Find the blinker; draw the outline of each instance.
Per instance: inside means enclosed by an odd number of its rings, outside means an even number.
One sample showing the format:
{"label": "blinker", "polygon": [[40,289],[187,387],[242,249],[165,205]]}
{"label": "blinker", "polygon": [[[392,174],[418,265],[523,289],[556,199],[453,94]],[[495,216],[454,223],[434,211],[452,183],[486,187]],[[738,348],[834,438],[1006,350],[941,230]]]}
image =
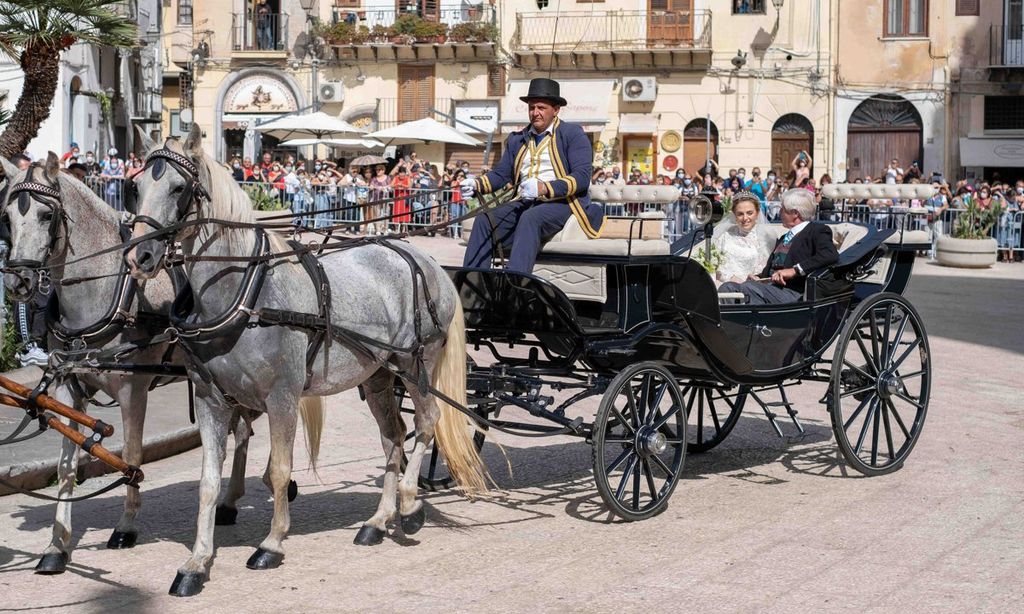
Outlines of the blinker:
{"label": "blinker", "polygon": [[154,158],[151,163],[152,168],[152,172],[154,180],[159,180],[164,174],[166,170],[166,161],[162,158]]}
{"label": "blinker", "polygon": [[21,215],[26,215],[29,209],[31,204],[31,200],[29,192],[25,191],[21,191],[18,195],[18,209]]}

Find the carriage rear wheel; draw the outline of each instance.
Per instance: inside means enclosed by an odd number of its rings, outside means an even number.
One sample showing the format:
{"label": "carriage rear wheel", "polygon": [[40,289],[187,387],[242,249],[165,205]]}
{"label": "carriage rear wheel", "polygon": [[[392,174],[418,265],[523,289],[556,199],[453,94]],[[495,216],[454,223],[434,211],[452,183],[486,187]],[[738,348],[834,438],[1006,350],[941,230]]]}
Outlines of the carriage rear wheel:
{"label": "carriage rear wheel", "polygon": [[927,336],[919,315],[910,303],[899,294],[881,293],[865,299],[850,316],[843,330],[833,358],[829,396],[830,414],[837,442],[849,465],[864,475],[881,475],[900,469],[919,438],[926,417],[930,394],[931,368]]}
{"label": "carriage rear wheel", "polygon": [[604,502],[613,513],[628,521],[648,519],[664,510],[682,472],[687,448],[687,418],[682,396],[675,379],[664,367],[651,362],[633,364],[621,372],[612,380],[602,399],[595,419],[593,439],[593,461],[596,485]]}
{"label": "carriage rear wheel", "polygon": [[[455,486],[455,482],[448,469],[443,455],[432,440],[426,451],[421,466],[418,481],[419,487],[427,491],[437,491],[446,490]],[[406,445],[403,455],[401,468],[404,472],[415,442],[415,430],[414,417],[415,411],[403,385],[396,387],[396,401],[406,423]],[[485,438],[486,425],[479,425],[480,430],[474,434],[474,444],[478,453],[482,449]],[[478,416],[487,417],[487,405],[473,405],[471,402],[470,407]],[[437,400],[438,405],[444,401]]]}
{"label": "carriage rear wheel", "polygon": [[683,387],[682,392],[688,418],[688,453],[700,453],[705,452],[719,445],[734,428],[742,412],[750,387],[741,385],[738,389],[727,389],[721,386],[715,386],[688,384]]}

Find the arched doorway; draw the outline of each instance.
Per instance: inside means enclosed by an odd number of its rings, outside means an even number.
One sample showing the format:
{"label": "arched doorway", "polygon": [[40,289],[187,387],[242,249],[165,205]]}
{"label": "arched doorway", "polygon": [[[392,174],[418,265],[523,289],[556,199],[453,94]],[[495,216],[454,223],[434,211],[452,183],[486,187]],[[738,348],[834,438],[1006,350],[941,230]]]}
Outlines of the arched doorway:
{"label": "arched doorway", "polygon": [[[792,113],[781,116],[775,123],[772,130],[772,147],[771,166],[780,177],[785,177],[790,170],[792,161],[802,151],[807,152],[813,162],[814,154],[813,150],[814,134],[813,126],[807,118],[800,114]],[[813,166],[810,170],[813,177]]]}
{"label": "arched doorway", "polygon": [[220,134],[220,138],[215,139],[216,153],[219,159],[226,160],[235,155],[257,158],[263,149],[269,149],[273,155],[277,155],[275,148],[276,143],[272,138],[260,139],[261,135],[254,129],[257,124],[303,109],[305,104],[301,89],[292,77],[286,73],[275,74],[261,68],[251,68],[232,73],[222,82],[214,115],[214,131]]}
{"label": "arched doorway", "polygon": [[848,181],[867,177],[878,178],[892,159],[898,159],[901,168],[908,169],[913,161],[921,161],[922,151],[922,118],[912,103],[899,96],[891,95],[876,95],[862,102],[854,111],[848,123],[847,174]]}
{"label": "arched doorway", "polygon": [[[684,130],[684,168],[689,174],[694,174],[705,165],[708,157],[717,161],[718,156],[717,152],[719,135],[716,125],[704,118],[689,121]],[[710,122],[710,152],[708,148],[708,126]]]}

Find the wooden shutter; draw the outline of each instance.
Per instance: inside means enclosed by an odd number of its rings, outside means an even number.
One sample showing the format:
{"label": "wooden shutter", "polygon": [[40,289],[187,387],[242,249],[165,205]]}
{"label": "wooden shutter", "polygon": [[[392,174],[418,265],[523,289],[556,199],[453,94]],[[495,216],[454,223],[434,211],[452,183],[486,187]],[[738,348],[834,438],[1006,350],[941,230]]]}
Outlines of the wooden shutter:
{"label": "wooden shutter", "polygon": [[505,95],[505,69],[503,65],[499,64],[490,64],[488,70],[487,97],[501,97]]}
{"label": "wooden shutter", "polygon": [[434,66],[419,66],[399,65],[398,69],[399,81],[398,119],[399,123],[422,119],[430,116],[430,110],[434,102]]}
{"label": "wooden shutter", "polygon": [[980,0],[956,0],[956,10],[955,14],[958,16],[976,16],[980,15]]}

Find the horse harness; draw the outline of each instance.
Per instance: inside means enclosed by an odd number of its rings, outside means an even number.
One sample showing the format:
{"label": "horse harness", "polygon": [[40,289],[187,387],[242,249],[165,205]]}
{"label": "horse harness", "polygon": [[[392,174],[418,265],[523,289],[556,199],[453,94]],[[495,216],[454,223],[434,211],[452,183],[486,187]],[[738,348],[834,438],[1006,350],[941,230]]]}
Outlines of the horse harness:
{"label": "horse harness", "polygon": [[28,167],[27,179],[8,188],[5,205],[0,213],[0,240],[10,244],[12,240],[9,221],[6,211],[6,205],[17,198],[19,211],[23,216],[27,214],[33,200],[50,210],[47,248],[41,261],[27,259],[9,260],[6,264],[8,269],[17,274],[27,270],[33,271],[37,274],[41,292],[48,293],[51,286],[49,274],[43,263],[47,262],[57,242],[61,226],[67,235],[67,217],[61,204],[61,193],[58,189],[36,181],[34,175],[39,166],[34,163]]}

